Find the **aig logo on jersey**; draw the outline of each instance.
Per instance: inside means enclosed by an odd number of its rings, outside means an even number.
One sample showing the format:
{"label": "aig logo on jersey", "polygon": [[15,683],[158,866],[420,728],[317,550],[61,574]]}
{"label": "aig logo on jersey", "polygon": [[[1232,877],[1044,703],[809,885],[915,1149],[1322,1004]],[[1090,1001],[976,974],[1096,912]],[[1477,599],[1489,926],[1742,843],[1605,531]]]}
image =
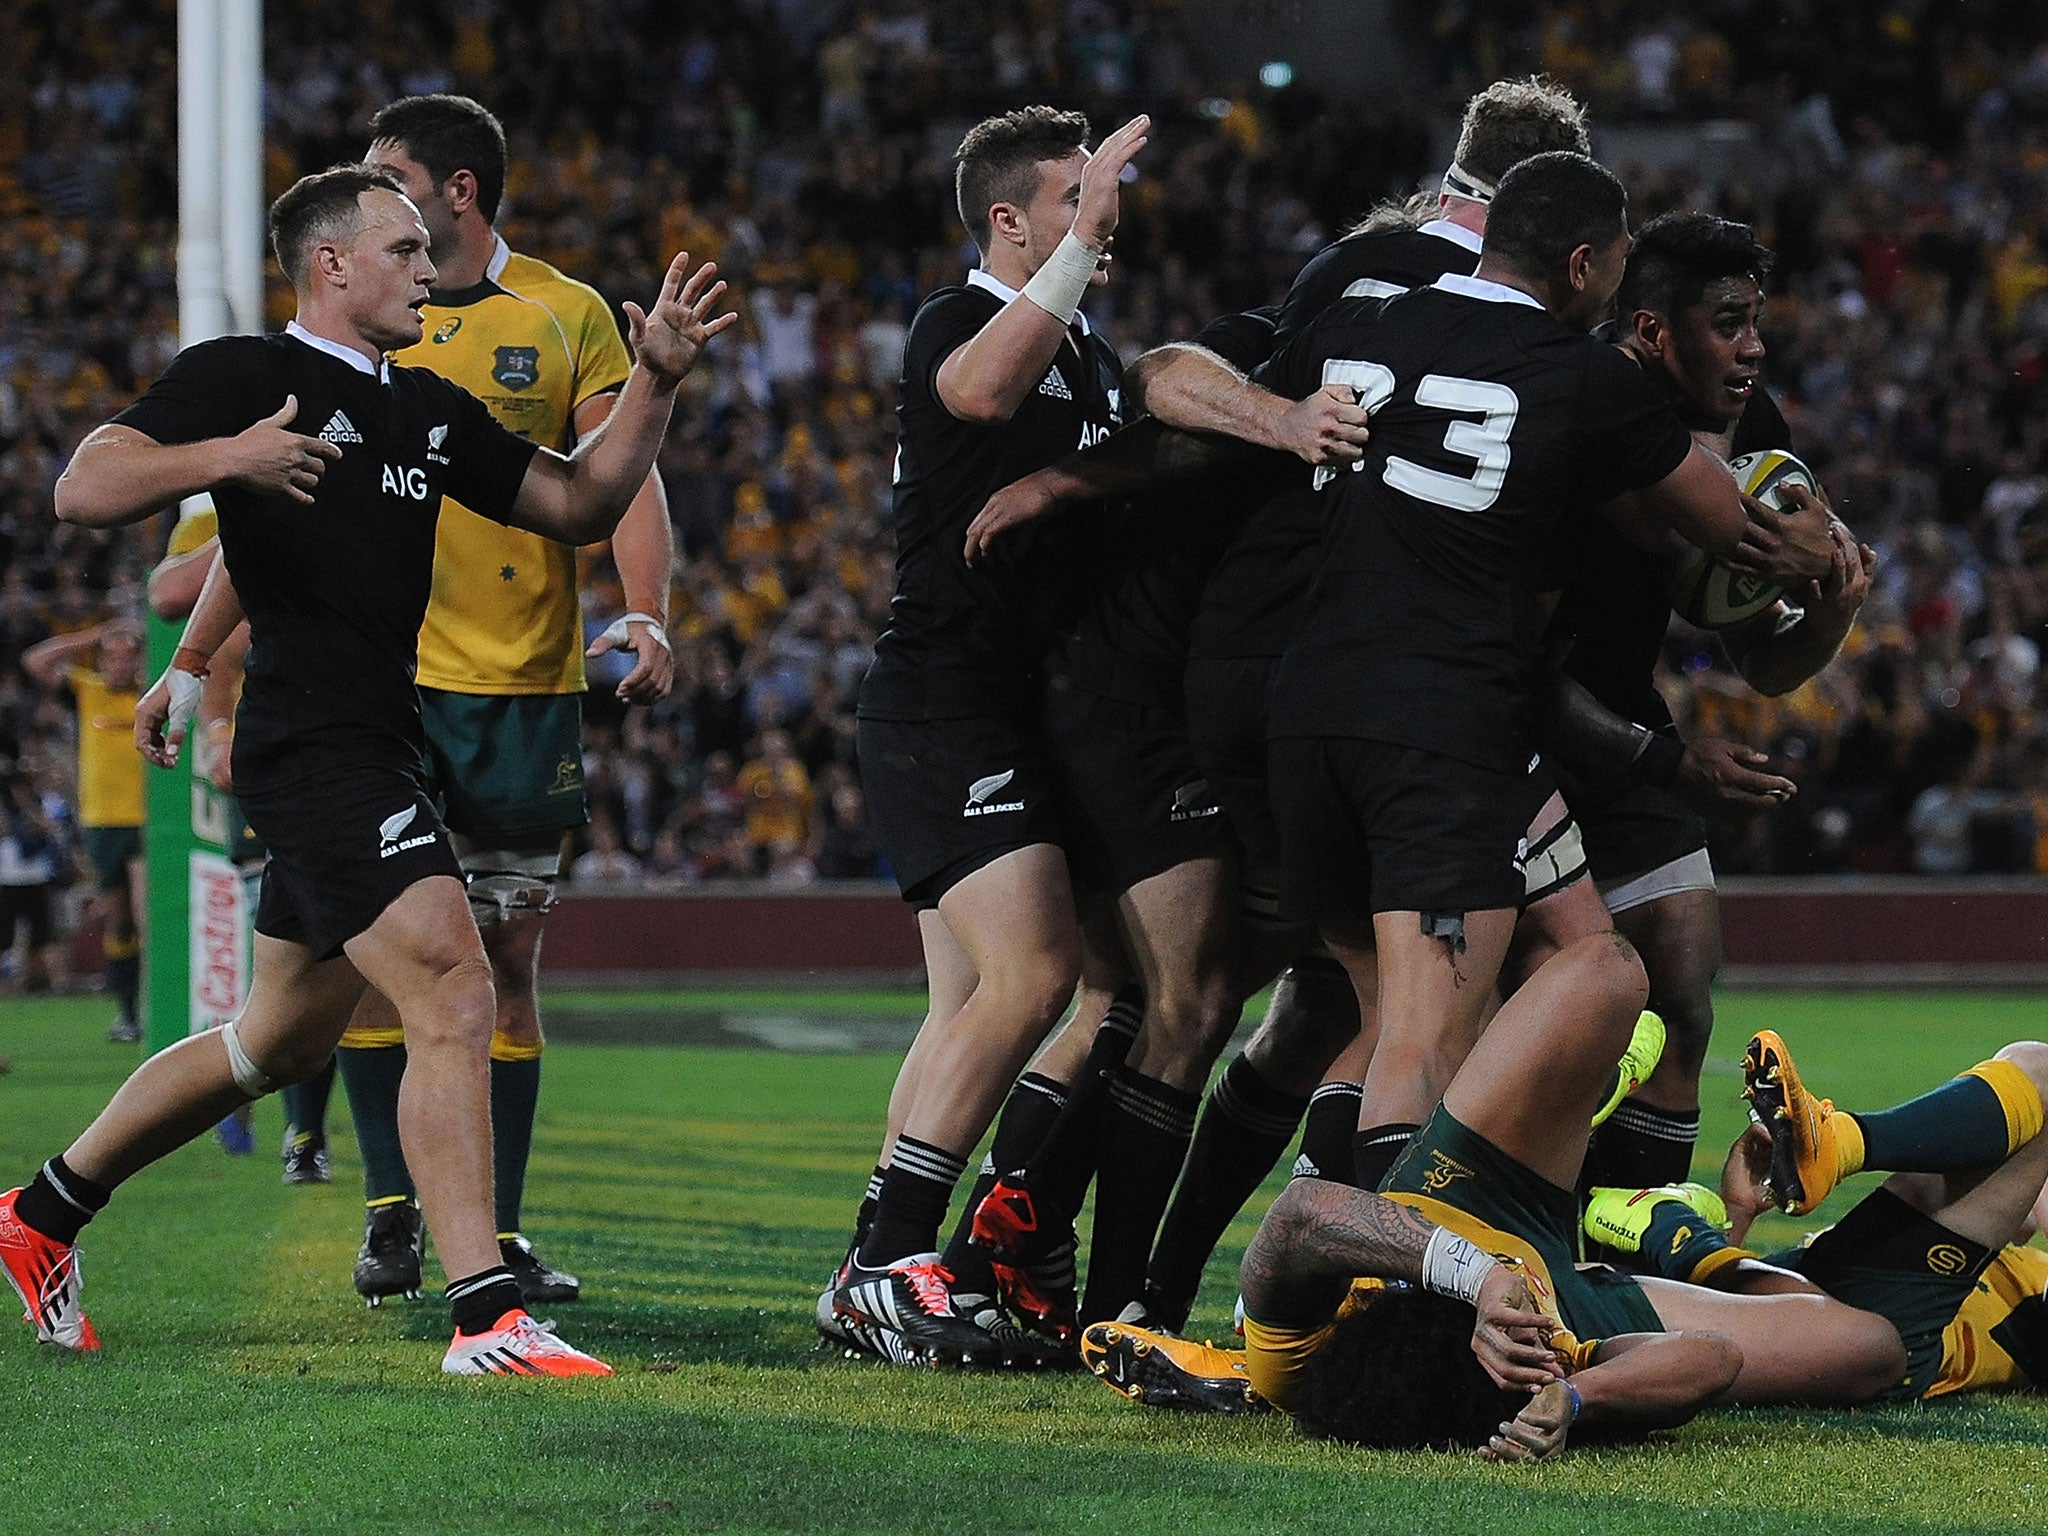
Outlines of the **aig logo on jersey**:
{"label": "aig logo on jersey", "polygon": [[966,804],[962,813],[964,819],[1023,810],[1025,801],[994,802],[993,797],[1013,780],[1015,773],[1014,769],[977,780],[970,787]]}
{"label": "aig logo on jersey", "polygon": [[522,390],[533,387],[539,380],[539,349],[535,347],[506,346],[496,348],[493,378],[506,388]]}
{"label": "aig logo on jersey", "polygon": [[416,466],[393,466],[388,464],[383,467],[381,488],[384,494],[417,501],[425,501],[430,493],[426,470]]}

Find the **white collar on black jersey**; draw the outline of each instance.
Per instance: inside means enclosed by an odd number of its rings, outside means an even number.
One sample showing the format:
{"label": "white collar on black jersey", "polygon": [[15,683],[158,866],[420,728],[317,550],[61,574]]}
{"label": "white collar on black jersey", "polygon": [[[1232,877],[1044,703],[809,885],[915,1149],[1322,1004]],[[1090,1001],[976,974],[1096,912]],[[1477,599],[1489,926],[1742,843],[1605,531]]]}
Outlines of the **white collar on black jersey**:
{"label": "white collar on black jersey", "polygon": [[[967,286],[982,288],[999,296],[1006,304],[1020,296],[1020,290],[1011,287],[994,277],[984,269],[977,268],[968,273]],[[1085,313],[1077,311],[1075,317],[1081,327],[1083,334],[1093,334]]]}
{"label": "white collar on black jersey", "polygon": [[368,360],[359,352],[312,333],[293,319],[286,324],[285,333],[310,347],[347,363],[358,371],[376,376],[382,383],[389,383],[389,361],[382,359],[374,370]]}
{"label": "white collar on black jersey", "polygon": [[1417,232],[1445,239],[1475,253],[1480,252],[1484,242],[1480,234],[1449,219],[1436,219],[1419,226]]}
{"label": "white collar on black jersey", "polygon": [[1448,272],[1437,279],[1431,286],[1452,293],[1489,302],[1524,305],[1540,309],[1544,308],[1540,301],[1526,292],[1491,281]]}
{"label": "white collar on black jersey", "polygon": [[499,278],[509,261],[511,254],[509,246],[503,237],[494,233],[494,245],[492,254],[486,264],[483,275],[486,280],[494,282]]}

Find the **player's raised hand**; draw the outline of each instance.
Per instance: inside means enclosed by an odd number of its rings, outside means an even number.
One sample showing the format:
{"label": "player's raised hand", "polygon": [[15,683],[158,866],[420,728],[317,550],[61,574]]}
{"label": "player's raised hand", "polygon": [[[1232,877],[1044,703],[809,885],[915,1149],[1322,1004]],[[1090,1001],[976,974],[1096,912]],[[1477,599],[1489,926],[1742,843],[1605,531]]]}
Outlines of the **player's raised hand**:
{"label": "player's raised hand", "polygon": [[1521,1271],[1502,1263],[1489,1273],[1479,1289],[1472,1343],[1474,1354],[1497,1385],[1507,1390],[1538,1391],[1556,1379],[1560,1371],[1547,1339],[1554,1328],[1552,1321],[1535,1307]]}
{"label": "player's raised hand", "polygon": [[1719,1191],[1729,1216],[1728,1241],[1740,1246],[1759,1213],[1774,1204],[1768,1184],[1772,1147],[1769,1132],[1751,1123],[1731,1147],[1720,1178]]}
{"label": "player's raised hand", "polygon": [[584,654],[592,659],[617,649],[629,652],[635,656],[635,666],[617,686],[614,696],[628,705],[650,706],[666,698],[674,686],[675,664],[667,633],[649,614],[631,613],[613,622],[592,643]]}
{"label": "player's raised hand", "polygon": [[[1091,155],[1081,174],[1076,215],[1072,229],[1076,237],[1105,258],[1120,215],[1120,178],[1125,167],[1146,143],[1150,119],[1143,113],[1105,138]],[[1107,281],[1107,265],[1098,265],[1095,282]]]}
{"label": "player's raised hand", "polygon": [[669,266],[654,307],[644,311],[630,300],[622,305],[628,320],[628,338],[635,360],[665,389],[674,389],[688,374],[710,340],[739,321],[736,311],[714,316],[713,312],[728,286],[717,278],[717,265],[709,261],[691,271],[689,252],[679,252]]}
{"label": "player's raised hand", "polygon": [[1052,513],[1059,504],[1059,499],[1044,483],[1041,476],[1033,475],[1013,483],[996,492],[972,521],[966,535],[964,558],[970,568],[998,563],[997,543],[1014,544],[1016,534]]}
{"label": "player's raised hand", "polygon": [[1694,809],[1711,814],[1733,810],[1760,811],[1783,803],[1797,794],[1797,784],[1791,779],[1764,771],[1769,760],[1766,754],[1742,744],[1714,738],[1697,738],[1687,743],[1672,789]]}
{"label": "player's raised hand", "polygon": [[282,495],[308,505],[327,465],[342,457],[339,445],[289,430],[289,425],[299,413],[295,395],[288,395],[279,410],[229,439],[230,468],[222,480],[265,495]]}
{"label": "player's raised hand", "polygon": [[1357,391],[1347,384],[1330,383],[1292,406],[1281,418],[1286,447],[1313,467],[1361,460],[1370,436],[1367,411],[1357,403]]}

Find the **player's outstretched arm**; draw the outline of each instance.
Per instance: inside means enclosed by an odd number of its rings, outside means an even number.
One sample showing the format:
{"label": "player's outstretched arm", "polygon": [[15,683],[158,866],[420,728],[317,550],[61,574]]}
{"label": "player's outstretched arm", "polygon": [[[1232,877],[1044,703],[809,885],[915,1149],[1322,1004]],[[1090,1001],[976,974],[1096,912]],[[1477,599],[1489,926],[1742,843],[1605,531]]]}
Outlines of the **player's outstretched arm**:
{"label": "player's outstretched arm", "polygon": [[55,511],[60,520],[85,526],[110,527],[133,523],[190,495],[232,485],[266,496],[283,496],[308,505],[327,464],[341,457],[339,446],[289,430],[299,411],[295,396],[288,396],[276,412],[235,435],[182,444],[163,444],[132,428],[109,422],[85,437],[55,487]]}
{"label": "player's outstretched arm", "polygon": [[[1718,558],[1735,556],[1749,527],[1739,489],[1724,463],[1696,442],[1676,469],[1632,499],[1632,506],[1654,522],[1670,527],[1690,543]],[[1617,510],[1612,506],[1601,509],[1613,516]]]}
{"label": "player's outstretched arm", "polygon": [[103,636],[116,626],[111,620],[73,633],[51,637],[28,648],[21,656],[22,669],[32,681],[45,688],[55,688],[61,684],[74,661],[91,653]]}
{"label": "player's outstretched arm", "polygon": [[629,300],[625,305],[635,365],[608,418],[567,457],[542,449],[531,460],[507,520],[560,542],[582,545],[610,537],[647,479],[664,437],[677,389],[713,338],[737,322],[737,313],[713,314],[726,289],[713,262],[691,270],[687,251],[673,259],[653,308],[645,311]]}
{"label": "player's outstretched arm", "polygon": [[[612,537],[611,550],[623,586],[627,613],[603,632],[585,653],[591,658],[616,649],[634,653],[635,665],[617,687],[616,696],[625,703],[648,706],[667,698],[675,682],[675,663],[666,630],[670,584],[675,558],[674,537],[664,485],[658,468],[651,471]],[[576,424],[579,438],[601,428],[612,404],[610,397],[596,397],[579,407]]]}
{"label": "player's outstretched arm", "polygon": [[199,595],[219,547],[218,535],[184,554],[167,557],[152,570],[147,583],[147,598],[152,614],[168,622],[179,622],[189,615]]}
{"label": "player's outstretched arm", "polygon": [[1741,1370],[1744,1356],[1736,1342],[1722,1333],[1694,1332],[1623,1335],[1601,1342],[1592,1365],[1543,1389],[1477,1453],[1482,1459],[1517,1462],[1549,1460],[1562,1452],[1571,1429],[1579,1425],[1604,1423],[1639,1430],[1671,1427],[1688,1422],[1706,1407],[1725,1396]]}
{"label": "player's outstretched arm", "polygon": [[1119,179],[1125,166],[1145,144],[1150,119],[1142,114],[1103,140],[1082,171],[1073,226],[1022,291],[941,364],[934,379],[937,395],[949,413],[962,420],[987,425],[1008,421],[1043,378],[1063,342],[1087,286],[1107,282],[1110,246],[1120,213]]}
{"label": "player's outstretched arm", "polygon": [[1763,810],[1785,802],[1798,792],[1795,781],[1767,772],[1767,755],[1739,743],[1703,737],[1684,742],[1624,718],[1599,701],[1583,684],[1559,671],[1539,677],[1536,694],[1537,734],[1542,747],[1571,764],[1627,775],[1636,782],[1670,789],[1702,813]]}
{"label": "player's outstretched arm", "polygon": [[1361,459],[1369,437],[1368,414],[1357,402],[1356,390],[1333,383],[1298,401],[1269,392],[1214,352],[1193,343],[1171,343],[1144,355],[1133,366],[1134,389],[1147,411],[1166,424],[1192,432],[1218,434],[1296,455],[1314,467]]}

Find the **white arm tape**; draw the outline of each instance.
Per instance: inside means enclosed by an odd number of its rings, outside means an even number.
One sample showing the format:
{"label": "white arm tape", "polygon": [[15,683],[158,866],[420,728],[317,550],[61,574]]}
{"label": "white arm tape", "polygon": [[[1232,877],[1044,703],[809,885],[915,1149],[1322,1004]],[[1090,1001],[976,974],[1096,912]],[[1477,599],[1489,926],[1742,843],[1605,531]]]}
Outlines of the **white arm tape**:
{"label": "white arm tape", "polygon": [[166,737],[183,732],[193,718],[199,706],[204,690],[204,678],[176,666],[167,671],[169,707],[164,729]]}
{"label": "white arm tape", "polygon": [[1042,266],[1029,279],[1022,290],[1022,295],[1065,325],[1071,324],[1102,257],[1070,231]]}
{"label": "white arm tape", "polygon": [[1441,1228],[1432,1234],[1425,1249],[1422,1282],[1425,1290],[1454,1297],[1475,1306],[1482,1286],[1499,1261],[1461,1236]]}
{"label": "white arm tape", "polygon": [[632,648],[627,627],[636,623],[646,626],[649,636],[665,651],[673,651],[663,623],[659,618],[643,612],[635,611],[628,613],[611,624],[603,633],[603,637],[618,647]]}

